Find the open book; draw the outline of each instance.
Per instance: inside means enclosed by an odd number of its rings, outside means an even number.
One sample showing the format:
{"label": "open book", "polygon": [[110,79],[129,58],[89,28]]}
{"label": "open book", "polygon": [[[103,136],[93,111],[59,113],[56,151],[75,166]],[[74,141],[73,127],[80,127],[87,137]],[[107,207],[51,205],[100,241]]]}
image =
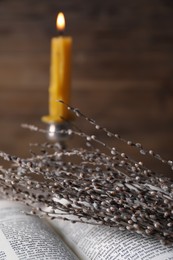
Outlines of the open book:
{"label": "open book", "polygon": [[25,214],[24,211],[27,211],[26,207],[18,203],[5,201],[0,201],[0,260],[60,260],[74,260],[78,259],[87,260],[140,260],[173,260],[173,247],[162,246],[159,241],[149,238],[145,238],[139,235],[130,233],[127,231],[121,231],[116,229],[103,226],[97,226],[79,223],[74,224],[70,222],[59,220],[53,221],[49,221]]}

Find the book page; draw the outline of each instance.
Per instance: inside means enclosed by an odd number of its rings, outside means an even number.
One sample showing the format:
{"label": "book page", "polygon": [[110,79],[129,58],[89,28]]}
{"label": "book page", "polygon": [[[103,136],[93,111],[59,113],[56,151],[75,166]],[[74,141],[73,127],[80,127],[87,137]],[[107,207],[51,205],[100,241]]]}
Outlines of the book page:
{"label": "book page", "polygon": [[0,260],[51,260],[74,260],[78,259],[71,251],[54,231],[43,221],[37,217],[33,216],[28,216],[22,212],[25,208],[24,206],[18,203],[4,201],[0,201]]}
{"label": "book page", "polygon": [[115,228],[103,226],[90,225],[79,223],[73,224],[69,222],[61,221],[53,221],[53,225],[59,228],[60,232],[64,239],[82,259],[87,260],[91,259],[94,260],[159,260],[173,260],[173,247],[167,247],[160,244],[160,242],[152,238],[147,238],[137,234],[131,233],[127,231],[121,231]]}

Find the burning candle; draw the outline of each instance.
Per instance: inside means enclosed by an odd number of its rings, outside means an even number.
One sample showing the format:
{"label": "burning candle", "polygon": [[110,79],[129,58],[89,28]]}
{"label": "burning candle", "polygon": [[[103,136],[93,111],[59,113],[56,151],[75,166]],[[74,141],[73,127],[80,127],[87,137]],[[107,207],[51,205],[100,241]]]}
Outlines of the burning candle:
{"label": "burning candle", "polygon": [[62,36],[65,28],[65,19],[63,13],[59,13],[57,17],[56,25],[60,35],[57,37],[52,38],[51,43],[51,57],[50,76],[49,99],[49,116],[42,116],[42,121],[50,124],[55,123],[62,123],[65,119],[65,121],[69,121],[72,117],[66,106],[57,101],[62,99],[66,104],[70,104],[71,80],[71,57],[72,41],[72,37]]}

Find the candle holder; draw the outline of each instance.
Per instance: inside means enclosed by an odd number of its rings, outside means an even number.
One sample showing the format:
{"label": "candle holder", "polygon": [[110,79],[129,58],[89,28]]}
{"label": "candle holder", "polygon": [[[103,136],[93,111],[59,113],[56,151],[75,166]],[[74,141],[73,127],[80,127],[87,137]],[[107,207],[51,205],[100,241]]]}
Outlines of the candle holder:
{"label": "candle holder", "polygon": [[67,122],[64,122],[60,123],[51,123],[48,125],[47,138],[51,141],[57,141],[61,143],[61,142],[65,142],[68,138],[69,137],[67,133],[67,131],[69,128],[69,123]]}

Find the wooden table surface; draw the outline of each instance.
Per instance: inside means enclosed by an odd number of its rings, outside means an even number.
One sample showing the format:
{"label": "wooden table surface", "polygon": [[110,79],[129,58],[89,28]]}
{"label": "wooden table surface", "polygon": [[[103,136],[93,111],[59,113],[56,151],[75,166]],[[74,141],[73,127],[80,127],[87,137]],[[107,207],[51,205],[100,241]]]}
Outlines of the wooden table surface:
{"label": "wooden table surface", "polygon": [[[67,29],[65,34],[72,35],[74,40],[73,51],[72,105],[78,107],[86,114],[95,119],[101,124],[114,132],[118,132],[125,138],[141,142],[147,147],[157,151],[170,160],[173,156],[173,14],[172,16],[173,6],[171,1],[140,1],[136,0],[132,2],[125,0],[94,1],[82,2],[78,0],[68,0],[64,1],[44,0],[40,1],[30,0],[0,0],[0,7],[0,146],[0,150],[27,157],[29,142],[44,141],[45,137],[20,128],[21,123],[29,123],[45,127],[40,121],[41,116],[47,114],[48,108],[49,67],[50,61],[50,38],[57,34],[55,27],[55,20],[57,12],[63,10],[66,16]],[[83,128],[90,133],[95,131],[84,123]],[[155,162],[150,162],[151,166],[161,169],[159,165]],[[160,172],[171,174],[166,169]]]}

